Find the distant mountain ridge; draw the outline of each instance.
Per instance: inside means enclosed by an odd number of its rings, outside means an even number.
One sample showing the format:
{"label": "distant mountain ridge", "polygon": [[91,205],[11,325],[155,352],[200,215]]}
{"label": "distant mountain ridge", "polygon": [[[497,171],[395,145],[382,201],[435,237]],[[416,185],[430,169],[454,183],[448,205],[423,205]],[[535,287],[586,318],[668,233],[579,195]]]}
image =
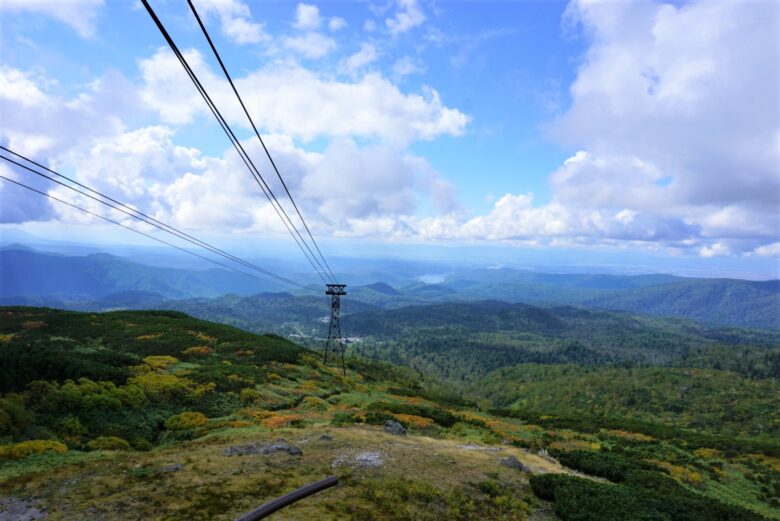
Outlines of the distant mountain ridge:
{"label": "distant mountain ridge", "polygon": [[[345,302],[347,313],[362,305],[388,309],[422,305],[487,300],[530,304],[543,307],[569,305],[657,316],[686,318],[713,325],[780,329],[780,280],[754,281],[731,279],[697,279],[664,274],[632,275],[588,274],[549,274],[505,269],[454,269],[438,284],[425,284],[409,273],[399,275],[391,284],[381,279],[368,284],[349,286]],[[250,276],[220,269],[198,270],[145,265],[105,253],[74,256],[38,252],[26,247],[14,245],[0,249],[0,302],[7,304],[45,305],[90,310],[168,306],[192,312],[190,302],[175,304],[166,301],[186,299],[219,299],[214,302],[202,301],[199,305],[218,311],[221,298],[231,294],[245,297],[279,290],[276,286]],[[236,309],[226,309],[212,317],[229,317]],[[296,316],[295,304],[290,304],[286,316]],[[325,304],[318,297],[299,297],[316,299],[317,308]]]}
{"label": "distant mountain ridge", "polygon": [[105,253],[91,254],[84,256],[71,256],[43,253],[28,249],[6,248],[0,251],[0,297],[25,297],[58,296],[68,298],[100,299],[112,294],[133,291],[155,293],[167,298],[213,297],[229,293],[251,294],[275,289],[272,285],[251,276],[220,269],[190,270],[143,265]]}

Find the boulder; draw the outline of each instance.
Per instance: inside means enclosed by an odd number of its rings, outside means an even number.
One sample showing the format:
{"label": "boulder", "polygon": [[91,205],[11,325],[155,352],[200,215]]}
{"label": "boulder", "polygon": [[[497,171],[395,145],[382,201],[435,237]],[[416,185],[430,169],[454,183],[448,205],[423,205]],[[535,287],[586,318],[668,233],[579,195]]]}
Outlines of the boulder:
{"label": "boulder", "polygon": [[519,470],[523,472],[530,472],[530,469],[516,458],[516,457],[511,455],[504,458],[499,459],[500,464],[513,469]]}
{"label": "boulder", "polygon": [[406,428],[400,423],[396,421],[391,420],[387,420],[384,426],[384,431],[391,434],[398,435],[406,435]]}
{"label": "boulder", "polygon": [[223,453],[228,456],[238,456],[262,454],[267,455],[276,452],[286,452],[290,455],[295,456],[301,456],[303,451],[299,448],[289,444],[283,439],[279,439],[275,443],[268,445],[253,443],[237,446],[232,446],[224,449]]}

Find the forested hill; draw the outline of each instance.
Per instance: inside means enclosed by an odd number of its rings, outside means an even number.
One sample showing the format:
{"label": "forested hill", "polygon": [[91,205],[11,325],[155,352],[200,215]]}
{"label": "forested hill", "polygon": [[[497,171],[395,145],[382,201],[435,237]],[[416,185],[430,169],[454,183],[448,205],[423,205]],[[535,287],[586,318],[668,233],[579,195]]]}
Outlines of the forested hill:
{"label": "forested hill", "polygon": [[117,292],[139,292],[149,295],[157,295],[158,299],[204,296],[217,296],[229,293],[251,294],[274,289],[273,285],[251,276],[222,269],[190,270],[146,265],[132,262],[124,258],[102,253],[83,256],[70,256],[44,253],[17,247],[0,249],[0,298],[16,297],[18,302],[28,299],[33,302],[41,297],[58,298],[66,301],[77,300],[95,300]]}
{"label": "forested hill", "polygon": [[[445,386],[406,369],[350,356],[346,373],[321,363],[320,355],[274,335],[258,335],[169,311],[71,312],[25,307],[4,307],[0,313],[0,507],[45,519],[231,519],[263,502],[328,475],[340,476],[339,486],[284,511],[297,518],[401,521],[451,519],[623,521],[627,512],[638,512],[642,519],[682,519],[692,521],[778,519],[780,481],[777,412],[771,409],[777,383],[739,381],[719,371],[639,373],[633,387],[614,369],[584,371],[564,366],[522,366],[491,375],[474,395],[483,397],[480,409]],[[535,308],[517,308],[519,319],[544,327],[559,325]],[[681,385],[692,389],[671,417],[661,408]],[[561,403],[579,388],[587,391],[574,408]],[[614,392],[626,397],[617,407],[599,408],[614,401]],[[710,389],[722,385],[722,399],[711,400]],[[490,396],[502,409],[488,413]],[[563,385],[560,377],[573,376],[573,385]],[[724,407],[724,399],[740,404],[740,408]],[[696,424],[686,411],[702,415]],[[427,317],[428,325],[438,325],[437,317]]]}
{"label": "forested hill", "polygon": [[695,279],[657,286],[648,286],[586,300],[582,304],[608,309],[655,315],[684,317],[711,324],[737,324],[749,327],[763,327],[780,328],[780,302],[777,297],[780,292],[780,281],[742,281],[726,279]]}
{"label": "forested hill", "polygon": [[[446,268],[410,264],[403,269],[403,263],[376,261],[363,266],[356,260],[345,261],[350,267],[349,279],[362,282],[350,285],[345,304],[355,310],[371,307],[390,309],[417,305],[492,300],[541,306],[573,305],[665,317],[690,318],[707,324],[780,329],[780,281],[688,278],[662,274],[636,275],[539,273],[514,269],[482,269],[448,268],[436,277],[437,284],[423,283],[425,270]],[[0,248],[0,304],[48,305],[89,311],[122,308],[184,308],[188,303],[176,304],[173,299],[220,298],[228,294],[248,295],[276,291],[277,287],[249,276],[222,269],[194,270],[146,265],[108,254],[69,256],[39,252],[19,246]],[[215,310],[222,306],[233,321],[239,321],[240,309],[232,308],[229,302],[198,302]],[[279,322],[288,322],[295,317],[276,317],[263,323],[263,327],[272,327]],[[374,268],[386,265],[397,268],[395,275]],[[293,270],[281,273],[298,281],[301,275]]]}

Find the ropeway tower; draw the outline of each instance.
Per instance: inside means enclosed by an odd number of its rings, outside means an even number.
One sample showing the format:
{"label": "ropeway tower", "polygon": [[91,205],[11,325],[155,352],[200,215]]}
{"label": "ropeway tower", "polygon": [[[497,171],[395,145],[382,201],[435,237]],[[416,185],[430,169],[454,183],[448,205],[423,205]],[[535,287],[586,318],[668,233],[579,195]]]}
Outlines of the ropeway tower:
{"label": "ropeway tower", "polygon": [[345,284],[326,284],[326,295],[331,295],[331,309],[329,330],[324,352],[324,363],[327,364],[329,359],[329,354],[333,353],[334,357],[338,358],[337,347],[340,351],[342,370],[346,376],[345,359],[345,348],[340,327],[340,297],[346,295]]}

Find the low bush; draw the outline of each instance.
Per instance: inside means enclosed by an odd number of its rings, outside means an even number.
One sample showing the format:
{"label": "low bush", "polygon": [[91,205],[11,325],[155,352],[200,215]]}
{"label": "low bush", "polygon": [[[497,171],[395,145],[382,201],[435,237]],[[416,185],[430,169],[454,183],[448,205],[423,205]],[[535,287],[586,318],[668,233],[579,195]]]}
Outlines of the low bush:
{"label": "low bush", "polygon": [[177,431],[175,430],[189,430],[204,426],[208,423],[208,418],[200,412],[184,412],[168,418],[165,422],[166,429]]}
{"label": "low bush", "polygon": [[36,454],[40,454],[48,452],[57,453],[65,453],[69,450],[66,445],[60,442],[52,440],[32,440],[8,445],[0,446],[0,461],[5,460],[10,460],[21,459]]}
{"label": "low bush", "polygon": [[119,437],[113,436],[103,436],[95,438],[86,445],[92,450],[130,450],[131,448],[129,443],[125,440]]}

